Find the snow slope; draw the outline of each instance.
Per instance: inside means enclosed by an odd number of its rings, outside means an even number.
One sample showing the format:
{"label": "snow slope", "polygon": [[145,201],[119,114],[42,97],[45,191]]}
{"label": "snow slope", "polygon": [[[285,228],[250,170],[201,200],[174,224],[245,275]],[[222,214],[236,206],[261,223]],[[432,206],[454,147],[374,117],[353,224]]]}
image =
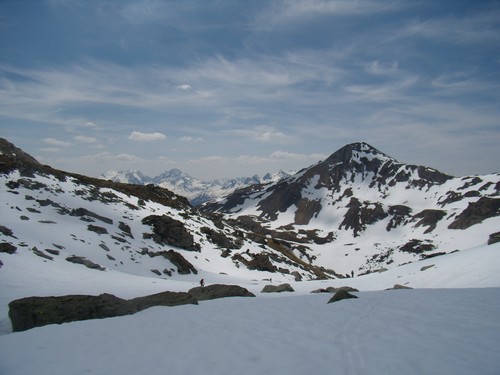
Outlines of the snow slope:
{"label": "snow slope", "polygon": [[[500,271],[500,243],[433,259],[434,267],[421,271],[431,260],[406,265],[381,273],[352,278],[348,282],[362,290],[356,299],[327,304],[330,294],[310,294],[313,289],[344,285],[346,280],[313,281],[292,283],[296,293],[268,294],[258,293],[266,282],[214,274],[209,282],[239,283],[253,291],[257,298],[231,298],[175,307],[157,307],[129,316],[47,326],[0,336],[0,374],[125,374],[136,373],[159,374],[295,374],[314,373],[355,374],[499,374],[500,362],[497,350],[500,345]],[[64,270],[54,274],[36,274],[31,279],[12,267],[0,272],[1,294],[56,294],[113,292],[122,297],[131,297],[167,289],[187,291],[195,283],[135,277],[111,272],[99,273],[94,271],[95,279],[88,276],[92,271],[81,268],[74,274]],[[395,283],[426,287],[422,289],[385,291],[380,290]]]}

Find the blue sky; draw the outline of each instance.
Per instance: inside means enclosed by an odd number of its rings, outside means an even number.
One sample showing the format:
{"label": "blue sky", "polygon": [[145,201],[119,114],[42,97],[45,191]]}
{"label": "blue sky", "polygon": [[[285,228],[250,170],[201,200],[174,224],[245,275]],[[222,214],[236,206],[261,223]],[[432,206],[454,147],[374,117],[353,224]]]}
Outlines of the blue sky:
{"label": "blue sky", "polygon": [[176,167],[202,179],[242,176],[306,167],[324,158],[349,142],[364,141],[401,161],[429,166],[457,176],[500,171],[500,1],[317,0],[269,1],[52,0],[0,0],[0,134],[46,164],[63,169],[95,176],[107,170],[138,169],[151,176]]}

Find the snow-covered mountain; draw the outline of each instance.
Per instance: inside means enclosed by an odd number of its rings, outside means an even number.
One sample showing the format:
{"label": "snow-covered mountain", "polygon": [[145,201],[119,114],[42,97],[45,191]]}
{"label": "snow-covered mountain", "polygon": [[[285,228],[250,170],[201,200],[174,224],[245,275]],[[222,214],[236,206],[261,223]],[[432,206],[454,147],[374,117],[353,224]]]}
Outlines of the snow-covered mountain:
{"label": "snow-covered mountain", "polygon": [[303,244],[307,249],[307,256],[319,264],[331,266],[342,273],[356,273],[373,271],[378,268],[386,268],[418,259],[452,252],[495,241],[500,229],[500,173],[481,176],[453,177],[427,167],[404,164],[365,143],[353,143],[342,148],[328,158],[281,181],[265,186],[253,186],[241,189],[216,203],[207,205],[204,209],[224,214],[263,233],[271,234],[275,238],[281,238]]}
{"label": "snow-covered mountain", "polygon": [[[46,167],[7,141],[0,140],[0,374],[149,373],[230,374],[332,372],[332,363],[337,374],[498,374],[500,369],[497,352],[499,347],[500,245],[499,174],[454,178],[428,168],[403,164],[365,144],[350,144],[325,160],[281,181],[265,185],[252,185],[207,208],[227,213],[213,213],[193,208],[186,199],[156,185],[140,186],[91,178]],[[209,284],[238,284],[255,294],[258,298],[232,298],[193,305],[150,308],[132,315],[48,325],[13,334],[8,315],[10,301],[31,296],[94,296],[111,293],[126,300],[167,291],[186,293],[203,278]],[[323,292],[347,285],[359,289],[356,299],[327,304],[331,296]],[[263,286],[289,283],[295,292],[275,294],[262,293]],[[423,289],[384,291],[395,285]],[[355,269],[355,278],[341,275]]]}
{"label": "snow-covered mountain", "polygon": [[102,174],[99,178],[116,182],[127,183],[141,185],[153,184],[168,189],[181,196],[188,198],[192,205],[199,206],[207,202],[220,199],[238,189],[257,184],[264,184],[276,182],[282,179],[290,176],[293,172],[279,171],[275,173],[268,173],[261,177],[257,175],[250,177],[241,177],[229,179],[218,179],[210,181],[205,181],[197,179],[178,169],[171,169],[157,176],[153,177],[146,176],[139,171],[135,170],[119,171],[109,171]]}

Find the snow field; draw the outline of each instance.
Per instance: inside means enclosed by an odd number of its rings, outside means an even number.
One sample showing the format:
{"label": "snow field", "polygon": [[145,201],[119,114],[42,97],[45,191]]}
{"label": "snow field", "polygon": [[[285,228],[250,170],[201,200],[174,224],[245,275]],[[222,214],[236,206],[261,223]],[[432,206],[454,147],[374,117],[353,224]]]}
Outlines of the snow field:
{"label": "snow field", "polygon": [[231,298],[172,308],[155,307],[131,316],[47,326],[0,337],[0,372],[6,374],[129,374],[134,373],[161,374],[294,374],[315,373],[356,374],[454,374],[499,374],[500,360],[497,352],[500,342],[500,304],[492,302],[500,300],[500,287],[491,289],[414,290],[367,292],[358,293],[358,299],[326,304],[329,295],[306,295],[275,298]]}

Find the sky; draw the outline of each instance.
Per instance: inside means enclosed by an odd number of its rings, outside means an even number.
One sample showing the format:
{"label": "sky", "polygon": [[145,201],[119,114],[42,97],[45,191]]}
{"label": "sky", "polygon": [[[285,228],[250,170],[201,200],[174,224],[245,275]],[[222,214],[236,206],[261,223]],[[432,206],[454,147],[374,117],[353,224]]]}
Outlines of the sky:
{"label": "sky", "polygon": [[300,169],[322,160],[348,143],[364,141],[400,161],[432,167],[456,176],[500,172],[500,1],[456,0],[445,1],[369,0],[240,1],[206,0],[163,1],[151,0],[0,0],[0,136],[7,139],[45,164],[68,171],[97,176],[106,171],[137,169],[152,177],[175,167],[204,180]]}

